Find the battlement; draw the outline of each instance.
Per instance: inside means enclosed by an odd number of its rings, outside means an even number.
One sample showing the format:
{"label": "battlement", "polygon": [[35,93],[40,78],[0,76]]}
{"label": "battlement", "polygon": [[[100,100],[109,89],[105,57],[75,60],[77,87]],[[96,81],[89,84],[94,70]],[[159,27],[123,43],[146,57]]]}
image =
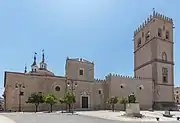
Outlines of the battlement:
{"label": "battlement", "polygon": [[68,56],[66,60],[77,61],[78,62],[82,62],[90,64],[94,64],[94,62],[91,62],[85,59],[81,58],[70,58]]}
{"label": "battlement", "polygon": [[127,76],[116,74],[109,73],[106,77],[106,79],[110,77],[116,77],[130,79],[134,79],[138,80],[137,79],[141,80],[148,79],[152,79],[150,78],[146,78],[140,77],[134,76],[136,77],[131,76]]}
{"label": "battlement", "polygon": [[134,32],[134,36],[135,36],[145,27],[155,18],[157,18],[163,21],[168,22],[172,24],[173,24],[173,19],[166,16],[157,12],[156,13],[154,9],[153,13],[154,14],[152,14],[138,27]]}
{"label": "battlement", "polygon": [[100,79],[95,79],[93,80],[97,83],[105,83],[107,81],[103,79],[104,80]]}

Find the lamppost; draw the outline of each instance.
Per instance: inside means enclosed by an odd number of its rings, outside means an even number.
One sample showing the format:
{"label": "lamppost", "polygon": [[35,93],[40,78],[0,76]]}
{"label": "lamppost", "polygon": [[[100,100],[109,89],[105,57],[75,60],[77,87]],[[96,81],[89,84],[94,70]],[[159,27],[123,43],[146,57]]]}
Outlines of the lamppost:
{"label": "lamppost", "polygon": [[24,92],[22,92],[22,88],[25,88],[24,84],[23,84],[16,82],[15,87],[17,89],[18,89],[19,103],[19,110],[17,111],[21,112],[21,96],[25,95],[24,94]]}
{"label": "lamppost", "polygon": [[[74,95],[75,88],[78,86],[77,83],[78,82],[75,82],[71,79],[66,79],[70,81],[67,82],[67,85],[71,91],[72,94]],[[74,109],[74,104],[72,102],[72,114]]]}

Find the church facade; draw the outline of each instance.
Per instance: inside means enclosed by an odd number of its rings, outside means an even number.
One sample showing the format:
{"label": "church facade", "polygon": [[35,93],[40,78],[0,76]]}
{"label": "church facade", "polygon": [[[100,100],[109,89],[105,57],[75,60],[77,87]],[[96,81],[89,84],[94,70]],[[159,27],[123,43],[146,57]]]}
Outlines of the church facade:
{"label": "church facade", "polygon": [[[21,73],[19,72],[13,72],[5,71],[4,78],[4,85],[5,89],[4,93],[5,103],[5,110],[17,111],[20,109],[23,111],[34,111],[34,105],[25,103],[31,93],[37,92],[37,93],[46,95],[51,93],[55,94],[58,99],[62,97],[66,91],[73,91],[76,97],[76,102],[74,105],[75,109],[93,110],[104,109],[108,109],[111,107],[105,102],[112,96],[122,97],[126,97],[133,92],[136,97],[141,109],[160,108],[171,106],[174,104],[174,69],[173,46],[173,20],[165,16],[154,11],[147,19],[134,33],[134,77],[125,76],[114,74],[109,73],[103,80],[94,79],[94,63],[81,58],[75,58],[77,59],[69,58],[66,59],[65,70],[65,76],[60,76],[54,75],[54,73],[48,70],[47,65],[44,58],[44,53],[42,53],[42,60],[38,66],[36,59],[36,53],[34,56],[34,60],[31,66],[31,70],[32,71],[28,72],[25,67],[25,71]],[[54,110],[59,110],[66,107],[59,103],[54,106]],[[48,108],[47,104],[43,104],[39,106],[39,110],[47,110]],[[123,105],[117,104],[116,108],[123,109]]]}

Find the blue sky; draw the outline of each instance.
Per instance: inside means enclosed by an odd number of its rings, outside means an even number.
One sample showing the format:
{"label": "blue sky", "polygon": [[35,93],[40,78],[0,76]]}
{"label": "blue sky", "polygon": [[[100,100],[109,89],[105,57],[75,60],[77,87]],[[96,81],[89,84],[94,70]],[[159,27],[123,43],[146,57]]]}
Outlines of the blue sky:
{"label": "blue sky", "polygon": [[169,0],[152,0],[148,1],[140,0],[31,0],[27,1],[23,0],[0,0],[0,54],[1,58],[0,67],[0,91],[2,92],[4,77],[4,70],[24,72],[24,65],[27,64],[29,70],[32,63],[34,51],[38,53],[38,61],[41,61],[41,49],[45,50],[46,61],[48,64],[48,68],[57,75],[64,75],[64,65],[67,56],[72,57],[81,57],[95,62],[95,78],[102,78],[110,72],[126,75],[133,75],[133,41],[132,43],[134,29],[135,30],[152,12],[153,7],[159,12],[173,18],[175,24],[174,37],[175,73],[175,85],[179,85],[180,76],[180,57],[178,57],[180,42],[180,25],[180,14],[178,14],[180,1],[176,0],[172,2]]}

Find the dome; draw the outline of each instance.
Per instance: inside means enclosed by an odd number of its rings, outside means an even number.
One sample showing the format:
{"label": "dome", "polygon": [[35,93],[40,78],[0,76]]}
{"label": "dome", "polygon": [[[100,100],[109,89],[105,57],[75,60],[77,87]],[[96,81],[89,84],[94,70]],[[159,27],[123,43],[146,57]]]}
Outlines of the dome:
{"label": "dome", "polygon": [[48,76],[55,76],[54,73],[51,72],[47,70],[38,70],[35,72],[29,72],[29,74],[37,75]]}

